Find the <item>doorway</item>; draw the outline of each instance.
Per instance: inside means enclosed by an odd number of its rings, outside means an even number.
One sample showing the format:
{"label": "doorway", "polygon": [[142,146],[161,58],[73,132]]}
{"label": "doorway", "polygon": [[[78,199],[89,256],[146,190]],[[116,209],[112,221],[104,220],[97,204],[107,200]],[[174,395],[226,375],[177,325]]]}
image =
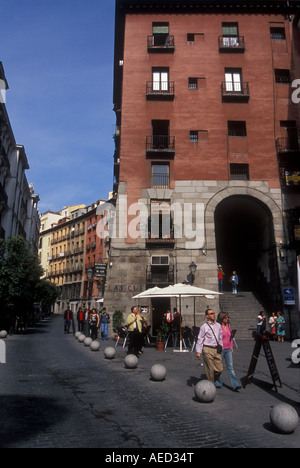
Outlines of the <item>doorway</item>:
{"label": "doorway", "polygon": [[163,322],[163,318],[165,313],[169,310],[170,310],[170,298],[153,298],[152,301],[152,333],[155,337],[157,334],[157,330],[159,329]]}
{"label": "doorway", "polygon": [[217,263],[221,264],[225,273],[224,284],[224,290],[230,290],[231,286],[229,281],[232,271],[236,270],[239,277],[239,290],[258,292],[263,291],[270,299],[278,296],[278,288],[280,287],[273,220],[272,215],[268,207],[255,198],[248,196],[237,195],[226,198],[215,209],[215,223],[217,258]]}

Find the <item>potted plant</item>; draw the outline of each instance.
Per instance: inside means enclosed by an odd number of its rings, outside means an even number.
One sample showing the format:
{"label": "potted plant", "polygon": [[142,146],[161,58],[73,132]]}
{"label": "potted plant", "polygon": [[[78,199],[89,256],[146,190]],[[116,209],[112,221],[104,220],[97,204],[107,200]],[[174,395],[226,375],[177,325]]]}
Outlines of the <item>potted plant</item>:
{"label": "potted plant", "polygon": [[169,334],[169,328],[167,324],[165,323],[161,325],[157,332],[157,339],[156,346],[157,350],[162,351],[164,350],[165,343]]}
{"label": "potted plant", "polygon": [[124,323],[124,316],[122,312],[123,311],[118,310],[114,312],[113,317],[113,330],[116,335],[116,340],[118,337],[118,328],[122,327]]}

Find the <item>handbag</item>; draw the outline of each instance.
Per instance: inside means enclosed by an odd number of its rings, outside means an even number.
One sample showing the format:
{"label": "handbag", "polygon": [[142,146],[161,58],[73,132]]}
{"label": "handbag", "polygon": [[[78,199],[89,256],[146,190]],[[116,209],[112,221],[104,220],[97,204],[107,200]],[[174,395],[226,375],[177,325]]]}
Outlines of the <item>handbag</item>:
{"label": "handbag", "polygon": [[218,342],[218,341],[215,334],[213,330],[207,321],[207,324],[213,333],[217,343],[217,352],[218,354],[222,354],[223,348]]}

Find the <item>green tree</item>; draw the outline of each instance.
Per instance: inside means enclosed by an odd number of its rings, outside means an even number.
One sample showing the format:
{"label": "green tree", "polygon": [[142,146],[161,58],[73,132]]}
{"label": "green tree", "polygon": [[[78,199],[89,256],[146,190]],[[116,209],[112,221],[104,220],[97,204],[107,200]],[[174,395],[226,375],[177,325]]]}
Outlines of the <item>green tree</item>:
{"label": "green tree", "polygon": [[9,239],[5,241],[1,239],[0,242],[0,322],[4,322],[7,318],[20,313],[25,315],[31,310],[34,301],[35,287],[43,273],[37,254],[32,251],[32,246],[21,237],[17,236]]}
{"label": "green tree", "polygon": [[60,291],[58,287],[53,283],[46,279],[42,279],[35,285],[35,294],[34,301],[41,304],[44,312],[49,313],[52,306],[60,295]]}

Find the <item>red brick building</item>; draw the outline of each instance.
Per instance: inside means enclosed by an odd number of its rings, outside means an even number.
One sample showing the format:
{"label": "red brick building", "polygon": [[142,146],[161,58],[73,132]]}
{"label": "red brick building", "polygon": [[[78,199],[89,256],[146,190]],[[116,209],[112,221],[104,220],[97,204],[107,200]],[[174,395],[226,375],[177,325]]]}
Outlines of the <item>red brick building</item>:
{"label": "red brick building", "polygon": [[[295,80],[300,79],[299,3],[295,1],[264,1],[246,2],[228,1],[116,0],[116,15],[114,102],[117,121],[115,161],[115,191],[117,195],[116,220],[119,229],[120,207],[127,202],[127,236],[117,236],[111,241],[110,264],[105,301],[111,309],[117,307],[129,312],[132,293],[157,285],[163,286],[186,280],[191,262],[197,263],[195,285],[217,290],[217,264],[221,263],[228,279],[232,270],[238,270],[243,290],[262,292],[272,308],[282,308],[283,288],[293,287],[297,293],[297,256],[299,252],[299,238],[296,234],[299,217],[300,172],[299,153],[300,104],[293,102]],[[130,223],[135,221],[138,210],[128,211],[133,203],[140,203],[148,211],[148,218],[139,224],[140,236],[132,236],[129,232]],[[152,301],[150,308],[153,312],[149,318],[154,326],[158,324],[163,310],[175,304],[168,302],[156,304]],[[293,327],[298,327],[297,305],[292,309]],[[197,308],[203,312],[207,304],[207,299],[197,301]],[[216,299],[209,304],[217,309],[219,303]],[[169,228],[164,230],[164,219]]]}

